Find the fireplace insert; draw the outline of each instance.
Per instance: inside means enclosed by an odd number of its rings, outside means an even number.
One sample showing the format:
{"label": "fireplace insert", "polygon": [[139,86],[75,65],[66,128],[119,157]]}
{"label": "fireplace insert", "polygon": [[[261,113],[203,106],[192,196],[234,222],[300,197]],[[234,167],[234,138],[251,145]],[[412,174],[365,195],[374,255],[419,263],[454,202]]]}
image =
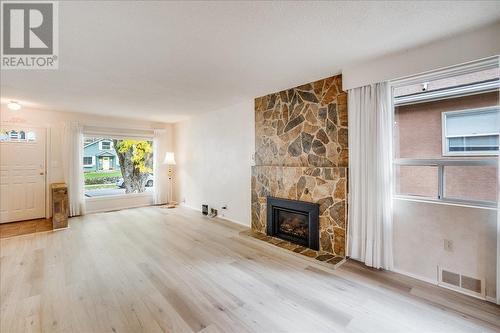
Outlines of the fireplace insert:
{"label": "fireplace insert", "polygon": [[301,245],[308,247],[315,250],[319,250],[319,205],[317,204],[295,200],[283,199],[272,197],[267,197],[267,234],[276,237]]}

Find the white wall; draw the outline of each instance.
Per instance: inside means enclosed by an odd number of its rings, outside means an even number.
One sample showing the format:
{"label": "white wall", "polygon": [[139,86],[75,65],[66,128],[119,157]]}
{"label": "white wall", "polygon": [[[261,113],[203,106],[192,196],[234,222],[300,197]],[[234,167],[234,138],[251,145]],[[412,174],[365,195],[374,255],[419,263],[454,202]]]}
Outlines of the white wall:
{"label": "white wall", "polygon": [[[394,199],[394,262],[395,270],[438,283],[437,266],[440,265],[452,271],[475,277],[486,279],[486,296],[495,299],[496,281],[496,246],[497,242],[496,229],[497,211],[489,209],[464,207]],[[444,249],[444,239],[453,241],[453,247],[451,252]]]}
{"label": "white wall", "polygon": [[[3,106],[0,112],[0,119],[2,124],[11,124],[23,126],[35,126],[48,128],[50,132],[48,139],[48,149],[50,158],[47,162],[47,185],[57,182],[64,182],[63,165],[63,147],[62,136],[64,124],[69,121],[77,121],[82,124],[88,126],[117,128],[120,129],[144,129],[165,128],[167,132],[165,136],[165,140],[164,144],[167,150],[173,150],[173,124],[158,123],[126,118],[100,116],[69,112],[61,112],[24,108],[18,111],[12,111]],[[151,204],[153,200],[149,197],[144,196],[135,198],[132,203],[130,200],[119,200],[113,199],[88,202],[86,207],[88,213],[105,210],[107,206],[109,210],[121,209],[132,206],[132,204],[137,206]],[[160,171],[166,173],[167,171],[165,166],[161,166]],[[167,184],[163,184],[166,189]]]}
{"label": "white wall", "polygon": [[[394,237],[395,270],[436,282],[438,264],[475,276],[485,277],[487,285],[486,291],[488,297],[495,298],[495,291],[500,285],[500,277],[495,270],[500,261],[500,256],[496,254],[500,249],[496,243],[500,228],[497,224],[497,211],[489,210],[395,200]],[[490,57],[500,55],[500,21],[488,26],[384,56],[342,69],[344,91],[345,90],[373,83],[400,78]],[[452,253],[444,251],[444,238],[453,240],[455,248]]]}
{"label": "white wall", "polygon": [[[177,164],[175,177],[176,187],[176,198],[183,204],[196,209],[201,209],[201,204],[207,204],[211,207],[218,209],[220,215],[235,222],[245,225],[250,226],[250,197],[252,156],[254,149],[254,105],[253,100],[216,111],[204,114],[179,123],[175,125],[176,159]],[[227,212],[221,209],[222,205],[227,205]]]}
{"label": "white wall", "polygon": [[[475,30],[402,51],[348,67],[342,71],[343,79],[343,89],[345,90],[373,83],[400,78],[450,66],[481,59],[500,54],[500,22]],[[427,29],[424,25],[421,29]]]}

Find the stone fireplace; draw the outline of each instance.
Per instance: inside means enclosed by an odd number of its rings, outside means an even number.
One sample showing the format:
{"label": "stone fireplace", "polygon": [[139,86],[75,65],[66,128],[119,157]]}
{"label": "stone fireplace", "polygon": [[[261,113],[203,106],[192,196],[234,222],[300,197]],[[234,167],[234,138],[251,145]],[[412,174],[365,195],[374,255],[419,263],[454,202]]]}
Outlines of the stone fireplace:
{"label": "stone fireplace", "polygon": [[[252,168],[252,230],[257,233],[277,236],[307,248],[330,253],[336,256],[345,256],[345,239],[347,215],[347,176],[348,168],[347,121],[347,94],[341,90],[342,84],[341,75],[339,75],[261,97],[255,99],[255,131],[256,137],[255,164]],[[303,214],[297,213],[296,209],[274,212],[271,199],[284,199],[313,204],[317,207],[318,217],[316,243],[310,241],[311,226]],[[277,222],[272,219],[276,213]],[[304,233],[308,233],[307,242]]]}
{"label": "stone fireplace", "polygon": [[286,240],[296,244],[304,246],[314,250],[319,250],[319,205],[301,201],[267,197],[267,235],[272,236]]}

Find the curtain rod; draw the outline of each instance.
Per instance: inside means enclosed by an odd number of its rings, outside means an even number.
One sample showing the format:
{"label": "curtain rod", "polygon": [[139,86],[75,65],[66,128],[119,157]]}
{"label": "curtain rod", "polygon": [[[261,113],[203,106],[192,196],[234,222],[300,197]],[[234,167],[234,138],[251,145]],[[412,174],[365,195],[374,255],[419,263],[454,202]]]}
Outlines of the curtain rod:
{"label": "curtain rod", "polygon": [[500,59],[498,55],[495,56],[451,66],[446,67],[404,77],[397,78],[389,81],[392,87],[399,87],[407,85],[416,84],[425,81],[449,78],[453,76],[467,74],[483,70],[498,68]]}
{"label": "curtain rod", "polygon": [[166,129],[162,128],[148,128],[142,127],[144,128],[138,127],[115,127],[92,125],[82,124],[84,128],[85,129],[89,130],[106,131],[122,131],[126,130],[133,131],[137,131],[152,132],[156,130],[166,131]]}

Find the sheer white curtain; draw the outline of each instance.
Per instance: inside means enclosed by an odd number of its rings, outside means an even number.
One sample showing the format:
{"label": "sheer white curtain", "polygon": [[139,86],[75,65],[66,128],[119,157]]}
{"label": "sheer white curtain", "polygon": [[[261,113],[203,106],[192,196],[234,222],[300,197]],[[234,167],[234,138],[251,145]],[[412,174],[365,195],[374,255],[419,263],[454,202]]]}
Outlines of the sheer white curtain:
{"label": "sheer white curtain", "polygon": [[[496,252],[497,256],[496,279],[496,303],[500,305],[500,180],[500,153],[498,157],[497,176],[497,187],[498,185],[497,203],[498,207],[497,212],[497,247]],[[500,56],[497,59],[497,67],[500,68]],[[497,90],[499,94],[498,105],[500,105],[500,89]],[[500,123],[496,125],[500,128]]]}
{"label": "sheer white curtain", "polygon": [[372,267],[390,269],[393,263],[392,249],[392,144],[393,112],[391,106],[391,96],[389,84],[385,82],[348,90],[349,151],[349,193],[348,254],[351,258],[359,260]]}
{"label": "sheer white curtain", "polygon": [[64,126],[63,137],[63,156],[64,178],[68,187],[69,209],[70,216],[84,215],[85,211],[84,183],[83,170],[83,127],[76,122],[69,122]]}
{"label": "sheer white curtain", "polygon": [[166,151],[165,145],[165,141],[166,129],[154,129],[153,150],[154,154],[153,161],[154,189],[153,201],[155,205],[163,204],[167,202],[166,195],[166,176],[167,170],[162,166],[164,156]]}

